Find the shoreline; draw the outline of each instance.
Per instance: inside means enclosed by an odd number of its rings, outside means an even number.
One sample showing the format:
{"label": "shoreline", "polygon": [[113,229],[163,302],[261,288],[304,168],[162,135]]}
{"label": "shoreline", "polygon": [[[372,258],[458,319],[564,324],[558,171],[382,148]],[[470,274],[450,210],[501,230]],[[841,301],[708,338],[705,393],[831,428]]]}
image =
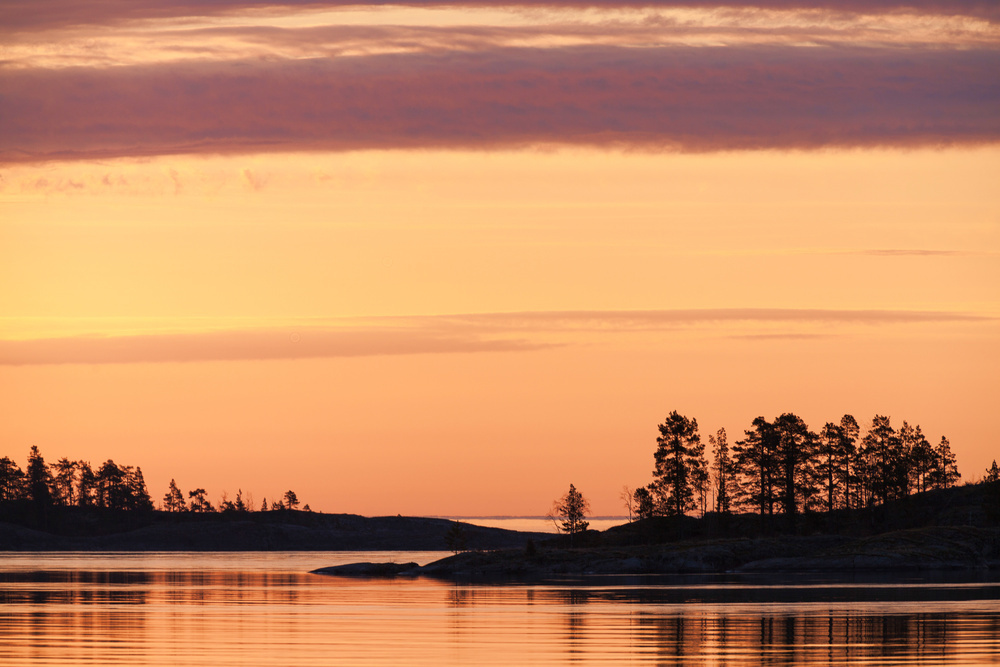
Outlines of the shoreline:
{"label": "shoreline", "polygon": [[532,581],[571,577],[609,576],[758,574],[801,573],[825,574],[947,572],[1000,572],[1000,529],[961,527],[928,527],[889,532],[862,538],[831,536],[754,538],[698,540],[648,546],[560,548],[542,544],[532,550],[512,549],[484,552],[463,552],[425,565],[390,563],[355,563],[313,570],[317,574],[354,577],[423,576],[453,580]]}

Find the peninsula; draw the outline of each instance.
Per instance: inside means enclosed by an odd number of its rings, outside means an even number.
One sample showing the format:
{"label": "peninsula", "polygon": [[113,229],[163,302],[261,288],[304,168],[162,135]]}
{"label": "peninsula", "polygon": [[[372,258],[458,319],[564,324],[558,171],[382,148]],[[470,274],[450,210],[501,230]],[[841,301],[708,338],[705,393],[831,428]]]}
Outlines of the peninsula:
{"label": "peninsula", "polygon": [[596,575],[632,575],[803,572],[843,573],[858,572],[908,572],[938,570],[977,571],[1000,571],[1000,481],[926,492],[865,511],[828,516],[819,514],[798,516],[794,525],[781,515],[764,519],[753,515],[653,518],[630,523],[603,531],[588,531],[527,543],[524,548],[487,551],[466,551],[420,567],[414,564],[359,563],[316,570],[317,574],[344,576],[426,576],[459,580],[535,580]]}

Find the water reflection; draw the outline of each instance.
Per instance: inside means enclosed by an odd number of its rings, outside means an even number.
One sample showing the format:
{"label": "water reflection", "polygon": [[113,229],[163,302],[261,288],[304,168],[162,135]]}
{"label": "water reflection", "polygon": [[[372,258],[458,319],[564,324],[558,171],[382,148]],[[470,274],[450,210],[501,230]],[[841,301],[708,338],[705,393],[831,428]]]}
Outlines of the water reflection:
{"label": "water reflection", "polygon": [[622,579],[593,585],[570,584],[481,586],[417,579],[370,581],[326,577],[289,570],[281,561],[247,562],[246,569],[190,567],[166,557],[149,570],[116,569],[114,560],[94,557],[77,562],[78,568],[54,567],[42,557],[36,569],[0,567],[0,665],[60,664],[299,665],[353,664],[366,665],[620,664],[691,665],[983,665],[1000,663],[1000,584],[993,581],[900,582],[890,585],[801,581],[793,586],[760,580],[658,581]]}

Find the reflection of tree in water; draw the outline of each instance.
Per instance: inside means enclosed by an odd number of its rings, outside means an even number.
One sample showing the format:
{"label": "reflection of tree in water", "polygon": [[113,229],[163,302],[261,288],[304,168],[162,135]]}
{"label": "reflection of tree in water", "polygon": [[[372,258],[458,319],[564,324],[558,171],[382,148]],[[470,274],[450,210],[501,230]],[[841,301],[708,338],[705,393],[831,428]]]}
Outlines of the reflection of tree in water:
{"label": "reflection of tree in water", "polygon": [[[0,646],[13,637],[15,645],[20,642],[37,649],[40,642],[55,645],[62,643],[67,645],[96,636],[140,638],[146,635],[147,612],[142,608],[149,600],[149,575],[145,573],[125,572],[30,572],[20,577],[14,573],[5,573],[3,584],[18,582],[18,586],[4,588],[0,601],[6,618],[0,631]],[[122,647],[125,643],[110,643],[111,648]]]}
{"label": "reflection of tree in water", "polygon": [[[719,662],[725,664],[793,665],[804,664],[849,663],[868,660],[909,661],[931,658],[939,660],[949,657],[951,640],[948,628],[963,627],[955,617],[947,614],[871,615],[844,615],[833,613],[828,615],[722,616],[712,619],[711,626],[702,634],[713,647]],[[663,629],[657,638],[657,648],[661,650],[665,644],[676,643],[677,652],[694,650],[696,643],[673,630]],[[998,624],[997,620],[982,618],[983,624]],[[976,631],[990,632],[985,627]]]}
{"label": "reflection of tree in water", "polygon": [[472,595],[469,589],[459,585],[455,585],[448,591],[448,600],[449,606],[454,608],[466,606],[472,602]]}
{"label": "reflection of tree in water", "polygon": [[583,653],[585,638],[585,617],[587,612],[586,605],[589,600],[587,591],[578,589],[569,589],[562,592],[563,603],[566,607],[567,650],[570,655]]}

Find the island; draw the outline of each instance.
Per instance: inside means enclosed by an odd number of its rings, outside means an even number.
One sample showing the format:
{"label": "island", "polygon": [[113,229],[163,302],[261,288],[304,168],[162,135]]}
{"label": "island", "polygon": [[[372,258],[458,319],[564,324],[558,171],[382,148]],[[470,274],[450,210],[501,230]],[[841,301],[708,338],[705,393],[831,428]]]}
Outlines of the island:
{"label": "island", "polygon": [[603,531],[588,531],[527,542],[524,547],[489,550],[467,550],[425,565],[386,563],[356,563],[314,570],[316,574],[339,576],[424,576],[456,580],[528,581],[596,575],[644,575],[741,573],[817,572],[821,573],[952,571],[1000,571],[1000,482],[991,482],[926,492],[863,511],[834,515],[800,515],[792,525],[786,516],[763,517],[748,515],[689,517],[658,517],[632,522]]}

